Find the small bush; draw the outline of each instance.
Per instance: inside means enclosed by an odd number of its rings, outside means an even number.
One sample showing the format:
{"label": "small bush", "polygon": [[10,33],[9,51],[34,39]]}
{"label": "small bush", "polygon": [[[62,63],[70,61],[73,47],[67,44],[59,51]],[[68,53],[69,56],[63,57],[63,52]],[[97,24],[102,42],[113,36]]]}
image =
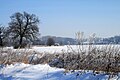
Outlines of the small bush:
{"label": "small bush", "polygon": [[50,37],[51,38],[48,38],[47,42],[47,46],[51,46],[55,44],[55,43],[54,39]]}

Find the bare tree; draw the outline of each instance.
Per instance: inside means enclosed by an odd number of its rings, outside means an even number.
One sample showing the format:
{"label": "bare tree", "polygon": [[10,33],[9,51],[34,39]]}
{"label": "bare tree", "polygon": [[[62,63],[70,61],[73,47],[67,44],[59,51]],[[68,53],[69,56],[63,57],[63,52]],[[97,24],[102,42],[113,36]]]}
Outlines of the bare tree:
{"label": "bare tree", "polygon": [[11,22],[9,24],[9,32],[12,34],[10,34],[14,40],[15,41],[19,41],[19,43],[17,42],[18,43],[18,47],[21,48],[22,48],[24,44],[23,45],[23,40],[27,41],[31,41],[35,39],[35,37],[36,39],[39,32],[39,30],[38,26],[39,20],[37,16],[33,14],[29,14],[25,12],[23,13],[18,12],[14,14],[9,18],[11,18]]}

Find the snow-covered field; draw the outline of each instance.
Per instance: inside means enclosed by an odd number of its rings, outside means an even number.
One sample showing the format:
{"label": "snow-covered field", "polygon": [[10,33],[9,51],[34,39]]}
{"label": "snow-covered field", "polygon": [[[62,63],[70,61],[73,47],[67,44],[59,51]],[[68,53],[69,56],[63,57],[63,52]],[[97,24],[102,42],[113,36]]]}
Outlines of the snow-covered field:
{"label": "snow-covered field", "polygon": [[[0,80],[108,80],[109,75],[103,73],[97,74],[95,74],[91,71],[85,71],[85,73],[82,71],[69,72],[65,73],[66,72],[65,69],[51,67],[47,64],[39,64],[35,65],[20,63],[15,63],[17,64],[12,65],[14,64],[4,66],[0,65]],[[85,48],[87,51],[88,46],[86,45],[85,45],[82,47],[74,45],[70,46],[56,46],[44,47],[46,46],[39,47],[35,46],[28,50],[32,50],[42,53],[59,53],[71,51],[72,49],[76,51],[80,48],[84,50]],[[119,72],[119,76],[115,76],[109,80],[120,80],[120,74]],[[100,48],[104,46],[104,47],[107,45],[95,45]],[[120,45],[113,45],[116,47],[120,47]],[[16,50],[11,48],[13,47],[7,48],[5,49],[9,49]],[[26,49],[19,49],[24,51]]]}
{"label": "snow-covered field", "polygon": [[[89,46],[90,45],[82,45],[84,46],[76,45],[67,45],[63,46],[52,46],[44,47],[46,46],[38,47],[36,46],[32,47],[32,51],[33,50],[44,53],[58,53],[69,52],[73,50],[76,51],[80,50],[79,49],[79,48],[83,50],[84,52],[84,50],[88,50]],[[113,48],[117,47],[115,48],[120,48],[120,45],[93,45],[89,47],[93,47],[94,49],[94,47],[101,48],[105,47],[109,48],[110,47],[115,47]]]}
{"label": "snow-covered field", "polygon": [[[105,74],[96,74],[96,75],[91,72],[93,71],[86,71],[85,73],[82,71],[78,71],[65,73],[65,70],[64,69],[54,68],[53,68],[46,64],[42,65],[41,64],[35,65],[26,64],[22,63],[16,63],[18,64],[11,65],[5,66],[7,67],[0,68],[0,80],[108,80],[108,78],[109,76]],[[116,75],[115,77],[110,79],[111,80],[117,80],[118,77]],[[120,80],[120,78],[118,79],[119,80]]]}
{"label": "snow-covered field", "polygon": [[32,50],[33,50],[44,53],[60,53],[64,51],[67,51],[67,46],[52,46],[44,47],[46,46],[38,47],[34,46],[33,48],[32,46]]}
{"label": "snow-covered field", "polygon": [[[11,49],[15,51],[25,51],[26,49],[29,50],[36,51],[42,53],[58,53],[69,52],[73,50],[76,51],[78,51],[79,48],[83,50],[84,52],[84,50],[88,50],[89,46],[90,45],[82,45],[84,46],[76,45],[65,45],[63,46],[34,46],[29,49],[28,48],[22,49],[13,49],[13,47],[5,47],[4,50]],[[109,48],[110,47],[115,47],[113,48],[117,47],[115,48],[120,48],[120,45],[94,45],[90,46],[94,48],[94,47],[101,48],[105,47]]]}

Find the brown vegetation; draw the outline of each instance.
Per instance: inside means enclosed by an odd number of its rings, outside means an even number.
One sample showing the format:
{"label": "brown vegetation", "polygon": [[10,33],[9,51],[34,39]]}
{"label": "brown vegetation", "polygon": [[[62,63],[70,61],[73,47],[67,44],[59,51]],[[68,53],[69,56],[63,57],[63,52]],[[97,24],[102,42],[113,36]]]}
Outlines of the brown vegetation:
{"label": "brown vegetation", "polygon": [[72,52],[67,52],[51,54],[47,53],[41,53],[33,51],[27,50],[27,49],[22,51],[20,50],[12,51],[14,50],[8,50],[10,49],[3,51],[5,50],[1,50],[0,59],[0,63],[5,64],[9,64],[17,62],[21,62],[33,64],[43,64],[48,63],[50,66],[64,68],[68,70],[85,70],[102,71],[108,73],[116,73],[120,72],[120,51],[119,47],[117,47],[109,45],[110,46],[106,46],[99,48],[91,46],[93,48],[89,48],[89,50],[88,50],[77,52],[73,50]]}

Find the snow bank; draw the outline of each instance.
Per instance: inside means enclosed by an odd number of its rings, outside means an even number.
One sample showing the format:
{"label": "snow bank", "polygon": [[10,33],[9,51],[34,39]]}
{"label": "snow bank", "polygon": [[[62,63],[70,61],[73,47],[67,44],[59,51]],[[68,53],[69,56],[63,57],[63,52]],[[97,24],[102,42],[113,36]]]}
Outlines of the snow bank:
{"label": "snow bank", "polygon": [[[81,71],[70,72],[65,74],[64,72],[66,71],[63,69],[57,68],[53,68],[46,64],[42,65],[41,64],[35,65],[26,64],[20,63],[16,63],[18,64],[11,65],[7,65],[7,66],[0,69],[0,80],[107,80],[108,76],[109,75],[101,74],[97,74],[95,75],[91,72],[93,71],[89,71],[85,73],[84,73]],[[117,77],[115,77],[110,80],[117,80]],[[118,80],[120,80],[119,78]]]}

